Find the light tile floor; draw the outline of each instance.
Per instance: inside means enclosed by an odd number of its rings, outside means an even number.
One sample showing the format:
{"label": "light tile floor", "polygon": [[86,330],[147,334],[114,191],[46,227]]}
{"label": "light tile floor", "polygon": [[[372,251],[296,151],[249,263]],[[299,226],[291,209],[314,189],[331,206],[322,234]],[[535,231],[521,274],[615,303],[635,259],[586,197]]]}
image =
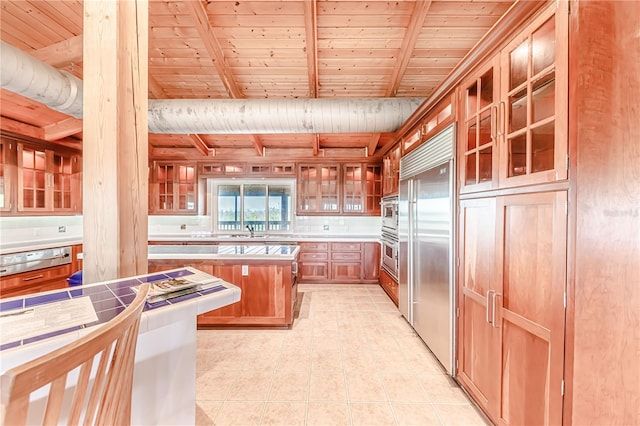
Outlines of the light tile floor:
{"label": "light tile floor", "polygon": [[299,285],[301,301],[295,322],[291,329],[221,329],[198,331],[196,424],[201,425],[483,425],[488,424],[454,381],[447,376],[441,366],[403,318],[381,287],[374,285],[307,285]]}

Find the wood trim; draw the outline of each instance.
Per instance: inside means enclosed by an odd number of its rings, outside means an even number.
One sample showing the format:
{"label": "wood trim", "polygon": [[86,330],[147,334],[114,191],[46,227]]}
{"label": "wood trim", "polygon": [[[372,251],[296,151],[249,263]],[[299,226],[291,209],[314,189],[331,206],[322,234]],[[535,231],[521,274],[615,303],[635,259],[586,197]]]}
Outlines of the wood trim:
{"label": "wood trim", "polygon": [[13,133],[19,134],[19,135],[37,139],[40,140],[44,140],[44,131],[42,128],[34,126],[17,121],[11,119],[0,115],[0,130]]}
{"label": "wood trim", "polygon": [[195,147],[203,156],[207,157],[215,155],[215,151],[212,149],[208,147],[208,146],[199,135],[195,134],[194,134],[189,135],[189,136],[193,143]]}

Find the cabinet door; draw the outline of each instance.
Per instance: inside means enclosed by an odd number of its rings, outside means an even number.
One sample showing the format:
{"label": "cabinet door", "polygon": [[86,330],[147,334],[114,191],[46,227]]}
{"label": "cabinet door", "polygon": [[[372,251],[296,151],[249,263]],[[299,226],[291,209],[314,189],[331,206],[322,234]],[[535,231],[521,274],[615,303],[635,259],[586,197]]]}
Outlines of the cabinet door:
{"label": "cabinet door", "polygon": [[502,145],[500,149],[500,160],[499,177],[501,186],[512,186],[567,179],[568,158],[567,143],[567,100],[568,96],[567,65],[567,42],[568,36],[566,2],[558,2],[535,20],[516,38],[503,49],[501,55],[501,119]]}
{"label": "cabinet door", "polygon": [[343,167],[343,186],[342,209],[343,213],[364,213],[364,195],[365,191],[363,181],[363,168],[361,164],[345,164]]}
{"label": "cabinet door", "polygon": [[567,238],[566,191],[552,192],[509,196],[498,199],[496,244],[496,280],[502,288],[492,297],[492,308],[496,314],[494,325],[500,329],[502,355],[500,377],[500,392],[495,414],[498,422],[506,424],[562,424],[562,384],[563,374],[565,323],[564,297],[566,286],[566,271],[567,265],[566,244]]}
{"label": "cabinet door", "polygon": [[471,78],[462,84],[462,99],[463,129],[460,134],[459,153],[460,162],[459,166],[460,184],[462,193],[492,188],[497,180],[497,118],[499,93],[499,58],[496,57],[483,67]]}
{"label": "cabinet door", "polygon": [[155,179],[151,182],[149,191],[150,197],[150,211],[154,213],[197,213],[197,177],[195,165],[190,165],[167,163],[157,163],[154,168]]}
{"label": "cabinet door", "polygon": [[298,213],[337,213],[340,211],[339,200],[339,175],[340,169],[338,165],[300,165],[298,169]]}
{"label": "cabinet door", "polygon": [[48,153],[43,149],[38,149],[18,144],[18,211],[50,211],[52,207],[48,196],[51,183],[51,175],[47,170],[47,157]]}
{"label": "cabinet door", "polygon": [[492,323],[491,298],[499,289],[494,278],[495,252],[495,229],[496,203],[494,198],[460,201],[460,221],[459,254],[461,260],[459,271],[459,288],[458,293],[460,314],[458,324],[458,378],[483,409],[488,412],[493,410],[498,398],[500,370],[500,331]]}
{"label": "cabinet door", "polygon": [[16,149],[16,144],[4,140],[0,140],[0,211],[10,211],[14,209],[15,205],[14,195],[16,183],[16,159],[15,155]]}
{"label": "cabinet door", "polygon": [[383,187],[382,177],[382,166],[379,164],[368,164],[364,166],[365,168],[364,180],[365,190],[365,213],[368,215],[381,215],[382,185]]}

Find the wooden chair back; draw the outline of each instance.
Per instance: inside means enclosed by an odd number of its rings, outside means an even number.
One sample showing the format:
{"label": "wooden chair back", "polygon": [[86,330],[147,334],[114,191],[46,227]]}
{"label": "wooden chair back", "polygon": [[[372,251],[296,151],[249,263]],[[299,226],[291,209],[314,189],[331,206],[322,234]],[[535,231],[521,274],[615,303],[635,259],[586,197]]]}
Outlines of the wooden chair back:
{"label": "wooden chair back", "polygon": [[[113,319],[81,338],[47,354],[6,371],[1,377],[3,411],[0,415],[4,425],[26,425],[31,393],[50,384],[42,424],[58,424],[66,417],[67,424],[104,425],[130,425],[132,387],[135,352],[141,315],[149,288],[149,284],[144,284],[131,304]],[[77,369],[78,376],[77,381],[67,392],[72,392],[71,406],[63,410],[63,402],[69,373]]]}

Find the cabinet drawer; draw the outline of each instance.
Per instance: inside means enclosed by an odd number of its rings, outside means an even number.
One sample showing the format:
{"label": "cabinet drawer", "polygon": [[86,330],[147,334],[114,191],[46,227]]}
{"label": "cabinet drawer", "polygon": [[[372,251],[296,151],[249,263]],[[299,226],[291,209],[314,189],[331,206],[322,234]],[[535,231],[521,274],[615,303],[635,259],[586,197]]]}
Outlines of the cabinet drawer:
{"label": "cabinet drawer", "polygon": [[34,287],[52,280],[59,280],[68,278],[71,274],[71,264],[18,274],[13,275],[0,279],[0,289],[3,293],[6,291],[14,291],[21,288]]}
{"label": "cabinet drawer", "polygon": [[302,243],[300,244],[301,250],[302,252],[313,251],[325,251],[325,253],[328,249],[328,243],[315,242],[311,242],[309,243]]}
{"label": "cabinet drawer", "polygon": [[331,255],[331,259],[334,260],[341,260],[339,261],[346,260],[344,261],[354,260],[358,261],[361,260],[361,253],[358,251],[355,251],[351,252],[332,252]]}
{"label": "cabinet drawer", "polygon": [[334,251],[360,251],[361,249],[361,243],[336,242],[335,243],[331,243],[331,250]]}
{"label": "cabinet drawer", "polygon": [[326,253],[319,252],[315,253],[302,253],[300,256],[300,261],[302,262],[315,261],[327,261],[328,259],[328,254]]}

